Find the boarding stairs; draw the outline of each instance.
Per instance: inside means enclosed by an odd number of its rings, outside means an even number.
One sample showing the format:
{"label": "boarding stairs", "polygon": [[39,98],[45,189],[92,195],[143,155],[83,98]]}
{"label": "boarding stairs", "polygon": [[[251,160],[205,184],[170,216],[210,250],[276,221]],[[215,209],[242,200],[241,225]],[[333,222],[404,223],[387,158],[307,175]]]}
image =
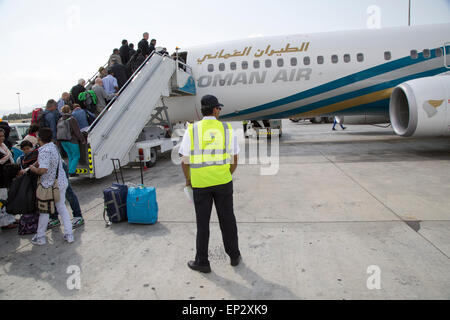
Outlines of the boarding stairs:
{"label": "boarding stairs", "polygon": [[82,149],[81,169],[76,171],[88,175],[92,178],[100,179],[111,174],[114,169],[111,159],[119,159],[124,167],[130,162],[130,151],[134,150],[135,144],[146,128],[155,124],[155,120],[161,120],[158,125],[171,125],[164,99],[173,96],[196,95],[195,83],[190,67],[178,60],[173,59],[167,55],[154,52],[138,69],[119,92],[118,96],[113,99],[92,124],[88,130],[87,145]]}

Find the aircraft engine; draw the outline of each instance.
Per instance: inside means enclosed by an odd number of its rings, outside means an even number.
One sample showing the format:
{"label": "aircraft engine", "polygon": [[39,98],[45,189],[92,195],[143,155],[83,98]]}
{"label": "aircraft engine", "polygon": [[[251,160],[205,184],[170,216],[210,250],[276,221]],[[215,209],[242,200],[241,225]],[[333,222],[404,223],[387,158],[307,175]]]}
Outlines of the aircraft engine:
{"label": "aircraft engine", "polygon": [[394,89],[390,101],[390,119],[394,130],[397,135],[408,137],[450,136],[450,75],[444,75],[417,79],[401,84]]}

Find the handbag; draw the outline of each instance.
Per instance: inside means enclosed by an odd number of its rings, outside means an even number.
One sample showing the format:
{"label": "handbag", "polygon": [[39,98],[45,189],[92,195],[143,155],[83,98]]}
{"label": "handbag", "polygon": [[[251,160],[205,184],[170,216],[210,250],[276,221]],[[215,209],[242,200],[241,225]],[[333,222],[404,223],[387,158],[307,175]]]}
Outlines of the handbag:
{"label": "handbag", "polygon": [[7,212],[14,215],[27,214],[31,213],[36,211],[36,195],[33,184],[33,180],[29,173],[21,176],[14,179],[8,192],[8,201],[6,207]]}
{"label": "handbag", "polygon": [[36,191],[37,205],[39,213],[44,214],[54,214],[56,210],[54,204],[60,201],[60,194],[58,182],[59,171],[59,167],[61,159],[59,158],[56,175],[55,180],[53,185],[47,188],[44,188],[41,183],[41,177],[39,177],[37,189]]}

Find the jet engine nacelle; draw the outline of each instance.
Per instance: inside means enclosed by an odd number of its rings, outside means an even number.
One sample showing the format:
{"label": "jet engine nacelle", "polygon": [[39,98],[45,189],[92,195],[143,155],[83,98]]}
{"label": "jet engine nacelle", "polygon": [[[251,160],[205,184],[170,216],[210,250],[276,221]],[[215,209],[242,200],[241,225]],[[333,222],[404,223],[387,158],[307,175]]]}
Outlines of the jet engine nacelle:
{"label": "jet engine nacelle", "polygon": [[446,75],[412,80],[401,84],[394,89],[390,101],[390,119],[394,130],[396,134],[405,137],[450,136],[450,76]]}

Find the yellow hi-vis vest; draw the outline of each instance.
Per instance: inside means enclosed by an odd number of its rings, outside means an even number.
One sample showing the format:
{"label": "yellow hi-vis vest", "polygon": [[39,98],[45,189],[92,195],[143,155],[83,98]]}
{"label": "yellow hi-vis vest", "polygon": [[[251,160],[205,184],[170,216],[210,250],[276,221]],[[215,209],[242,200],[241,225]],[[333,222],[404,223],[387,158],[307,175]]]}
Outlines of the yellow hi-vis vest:
{"label": "yellow hi-vis vest", "polygon": [[191,142],[190,168],[191,176],[191,184],[193,188],[204,188],[226,184],[232,181],[232,176],[230,171],[231,157],[232,129],[231,125],[227,123],[223,123],[217,120],[203,120],[188,126]]}

